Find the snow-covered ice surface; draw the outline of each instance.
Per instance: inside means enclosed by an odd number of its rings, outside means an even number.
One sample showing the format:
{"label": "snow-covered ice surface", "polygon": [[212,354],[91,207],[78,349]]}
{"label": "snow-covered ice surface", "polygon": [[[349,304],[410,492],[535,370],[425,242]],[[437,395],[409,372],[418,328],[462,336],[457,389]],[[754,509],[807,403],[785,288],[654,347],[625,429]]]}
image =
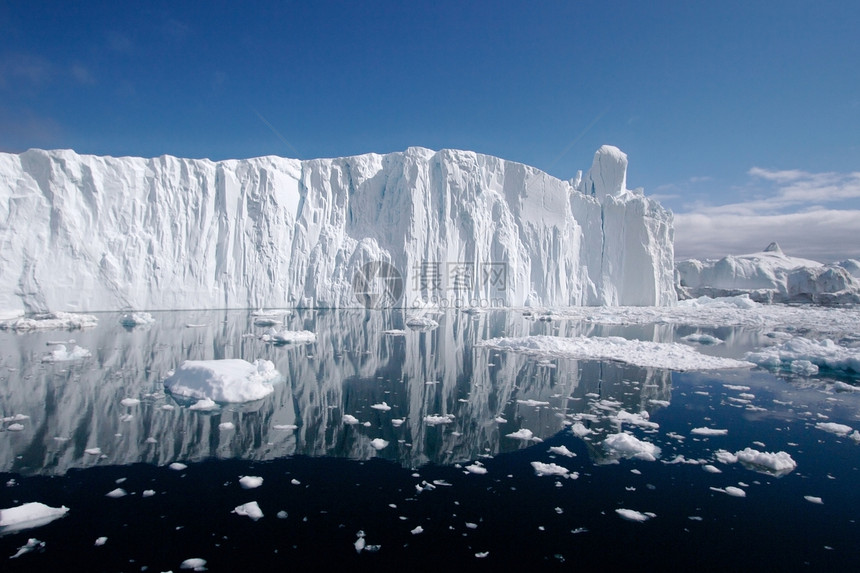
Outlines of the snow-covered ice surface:
{"label": "snow-covered ice surface", "polygon": [[[665,305],[675,300],[671,213],[639,191],[626,189],[627,156],[615,147],[602,146],[587,173],[571,181],[560,180],[529,166],[467,151],[410,148],[403,152],[303,161],[272,156],[215,162],[166,156],[152,158],[83,156],[68,150],[31,150],[18,154],[0,153],[0,220],[4,221],[3,254],[0,263],[0,310],[20,312],[220,308],[360,307],[351,281],[366,263],[388,262],[405,278],[402,306],[450,295],[460,301],[498,301],[511,306],[590,304]],[[431,280],[415,285],[411,278],[430,263],[475,265],[474,275],[494,278],[460,284],[456,292]],[[439,276],[448,276],[448,268],[439,268]]]}
{"label": "snow-covered ice surface", "polygon": [[[0,507],[12,508],[31,501],[72,508],[65,518],[17,535],[0,535],[0,558],[14,555],[33,538],[40,540],[11,563],[10,570],[60,570],[71,558],[99,570],[179,570],[187,558],[204,559],[206,569],[269,571],[300,563],[346,571],[397,568],[518,570],[588,568],[635,571],[647,553],[659,570],[696,570],[707,553],[710,566],[724,570],[850,570],[860,548],[854,489],[860,430],[860,385],[846,358],[859,346],[857,309],[766,305],[742,297],[722,300],[697,299],[666,308],[533,308],[476,312],[425,312],[439,325],[432,330],[410,329],[404,323],[412,311],[298,310],[279,315],[281,329],[316,333],[315,345],[274,345],[262,338],[255,314],[244,311],[152,312],[155,321],[145,328],[124,328],[118,313],[100,315],[96,327],[75,331],[0,331]],[[233,356],[247,363],[267,359],[284,380],[254,402],[224,402],[173,395],[163,383],[185,361],[220,361]],[[689,368],[689,359],[746,361],[749,353],[798,351],[790,360],[822,361],[819,370],[751,365],[715,370]],[[486,346],[491,340],[590,341],[605,354],[530,353]],[[56,364],[40,360],[60,344],[90,349],[92,357]],[[633,360],[635,348],[650,349],[659,361]],[[110,537],[101,548],[93,540]]]}
{"label": "snow-covered ice surface", "polygon": [[228,403],[247,402],[262,399],[274,391],[272,382],[281,376],[275,369],[273,363],[267,360],[256,360],[253,364],[240,359],[223,359],[221,360],[197,361],[188,360],[182,363],[171,376],[164,381],[165,388],[175,396],[200,400],[206,399],[216,402]]}

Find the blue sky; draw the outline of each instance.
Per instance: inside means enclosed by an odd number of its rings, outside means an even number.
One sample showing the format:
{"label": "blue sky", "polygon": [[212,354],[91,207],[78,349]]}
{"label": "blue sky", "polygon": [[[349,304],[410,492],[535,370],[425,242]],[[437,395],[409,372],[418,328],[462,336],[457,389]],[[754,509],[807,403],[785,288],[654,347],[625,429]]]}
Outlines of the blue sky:
{"label": "blue sky", "polygon": [[306,158],[400,151],[409,146],[469,149],[532,165],[565,179],[590,166],[594,151],[605,142],[619,147],[629,155],[628,186],[642,188],[676,213],[677,258],[757,251],[776,239],[787,253],[825,260],[860,256],[860,19],[860,2],[732,1],[714,2],[571,1],[567,2],[263,2],[244,7],[226,3],[7,2],[0,5],[0,151],[19,152],[31,147],[66,148],[92,154],[237,158],[270,154]]}

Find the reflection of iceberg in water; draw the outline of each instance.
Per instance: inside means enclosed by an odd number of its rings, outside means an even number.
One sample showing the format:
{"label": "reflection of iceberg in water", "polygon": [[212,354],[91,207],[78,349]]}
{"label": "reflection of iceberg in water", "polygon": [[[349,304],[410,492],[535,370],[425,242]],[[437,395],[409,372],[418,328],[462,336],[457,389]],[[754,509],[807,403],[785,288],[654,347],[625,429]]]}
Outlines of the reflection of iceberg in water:
{"label": "reflection of iceberg in water", "polygon": [[[506,436],[526,428],[539,440],[555,435],[578,414],[593,428],[612,423],[589,415],[598,397],[609,397],[630,413],[655,409],[651,400],[669,400],[670,373],[622,365],[568,360],[539,361],[522,355],[472,347],[476,341],[499,336],[609,334],[600,326],[570,321],[538,321],[512,311],[440,314],[438,328],[426,332],[406,330],[403,336],[386,336],[383,332],[404,329],[403,311],[293,311],[283,320],[286,330],[315,332],[315,343],[274,347],[262,338],[271,326],[256,326],[252,314],[232,311],[153,313],[155,323],[127,331],[113,315],[102,316],[97,328],[74,332],[75,343],[91,350],[92,356],[74,363],[43,364],[48,343],[73,336],[66,332],[0,333],[0,418],[25,415],[23,432],[0,431],[0,471],[56,474],[96,464],[166,463],[215,457],[265,460],[294,455],[359,458],[382,457],[412,468],[426,463],[449,464],[522,448],[531,443]],[[200,412],[178,404],[164,392],[163,379],[183,361],[220,358],[268,359],[286,378],[269,397],[256,402]],[[624,332],[643,339],[662,340],[672,337],[671,326],[639,325]],[[344,424],[345,414],[358,418],[358,424]],[[433,416],[443,417],[446,423],[432,424]],[[84,453],[98,446],[102,455]],[[390,410],[371,407],[385,402]]]}

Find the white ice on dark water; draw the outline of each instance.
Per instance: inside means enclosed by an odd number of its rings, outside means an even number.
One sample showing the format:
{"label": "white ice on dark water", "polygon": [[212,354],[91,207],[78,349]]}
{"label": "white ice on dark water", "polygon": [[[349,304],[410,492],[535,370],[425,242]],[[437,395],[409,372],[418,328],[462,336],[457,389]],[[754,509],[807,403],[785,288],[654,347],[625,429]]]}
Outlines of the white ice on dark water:
{"label": "white ice on dark water", "polygon": [[816,375],[821,367],[830,370],[860,374],[860,348],[842,346],[829,339],[816,340],[798,336],[774,346],[764,348],[747,354],[746,359],[766,368],[786,368],[794,372],[809,375]]}
{"label": "white ice on dark water", "polygon": [[654,513],[648,512],[640,512],[635,510],[623,508],[619,508],[615,510],[622,519],[633,522],[644,522],[656,516]]}
{"label": "white ice on dark water", "polygon": [[0,531],[5,532],[17,531],[41,526],[63,517],[68,513],[69,509],[64,506],[57,508],[51,507],[39,502],[29,502],[18,506],[5,509],[0,509]]}
{"label": "white ice on dark water", "polygon": [[280,375],[269,360],[256,360],[253,364],[241,359],[223,359],[221,360],[187,360],[170,376],[164,381],[165,388],[175,395],[198,400],[206,399],[223,403],[237,403],[257,400],[265,397],[274,391],[272,384]]}
{"label": "white ice on dark water", "polygon": [[[671,214],[655,201],[626,188],[627,156],[615,147],[603,146],[596,152],[590,171],[572,181],[562,181],[532,167],[468,151],[410,148],[403,152],[303,161],[272,156],[216,162],[163,156],[151,159],[89,156],[67,150],[0,153],[0,218],[7,229],[0,266],[0,310],[15,312],[217,308],[359,307],[351,281],[366,262],[389,262],[405,277],[413,277],[425,262],[467,262],[505,272],[505,281],[475,281],[459,295],[464,300],[502,300],[504,305],[666,305],[675,300]],[[403,281],[407,301],[430,301],[436,294],[433,285]]]}
{"label": "white ice on dark water", "polygon": [[236,507],[232,512],[242,516],[247,516],[255,522],[263,517],[263,513],[256,501],[251,501]]}
{"label": "white ice on dark water", "polygon": [[42,358],[42,362],[62,362],[80,360],[91,356],[91,352],[87,349],[79,346],[74,346],[70,349],[67,349],[65,345],[56,345],[54,350]]}
{"label": "white ice on dark water", "polygon": [[654,461],[661,455],[661,448],[647,441],[640,440],[631,434],[622,432],[608,435],[603,442],[603,447],[611,457],[617,457],[638,459],[648,461]]}
{"label": "white ice on dark water", "polygon": [[244,489],[253,489],[261,486],[264,481],[262,477],[256,476],[242,476],[239,480],[240,486]]}

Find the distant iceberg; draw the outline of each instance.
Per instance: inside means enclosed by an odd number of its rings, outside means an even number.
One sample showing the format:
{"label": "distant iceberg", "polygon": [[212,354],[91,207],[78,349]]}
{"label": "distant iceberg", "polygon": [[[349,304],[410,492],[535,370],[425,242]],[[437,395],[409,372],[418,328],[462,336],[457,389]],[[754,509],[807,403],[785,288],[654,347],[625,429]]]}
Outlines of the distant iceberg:
{"label": "distant iceberg", "polygon": [[786,303],[790,302],[832,304],[860,303],[860,262],[851,259],[835,264],[823,264],[817,261],[788,256],[781,249],[777,243],[773,242],[761,252],[700,261],[696,259],[681,261],[675,264],[678,295],[682,299],[694,298],[703,296],[718,297],[747,295],[756,302],[773,303]]}

